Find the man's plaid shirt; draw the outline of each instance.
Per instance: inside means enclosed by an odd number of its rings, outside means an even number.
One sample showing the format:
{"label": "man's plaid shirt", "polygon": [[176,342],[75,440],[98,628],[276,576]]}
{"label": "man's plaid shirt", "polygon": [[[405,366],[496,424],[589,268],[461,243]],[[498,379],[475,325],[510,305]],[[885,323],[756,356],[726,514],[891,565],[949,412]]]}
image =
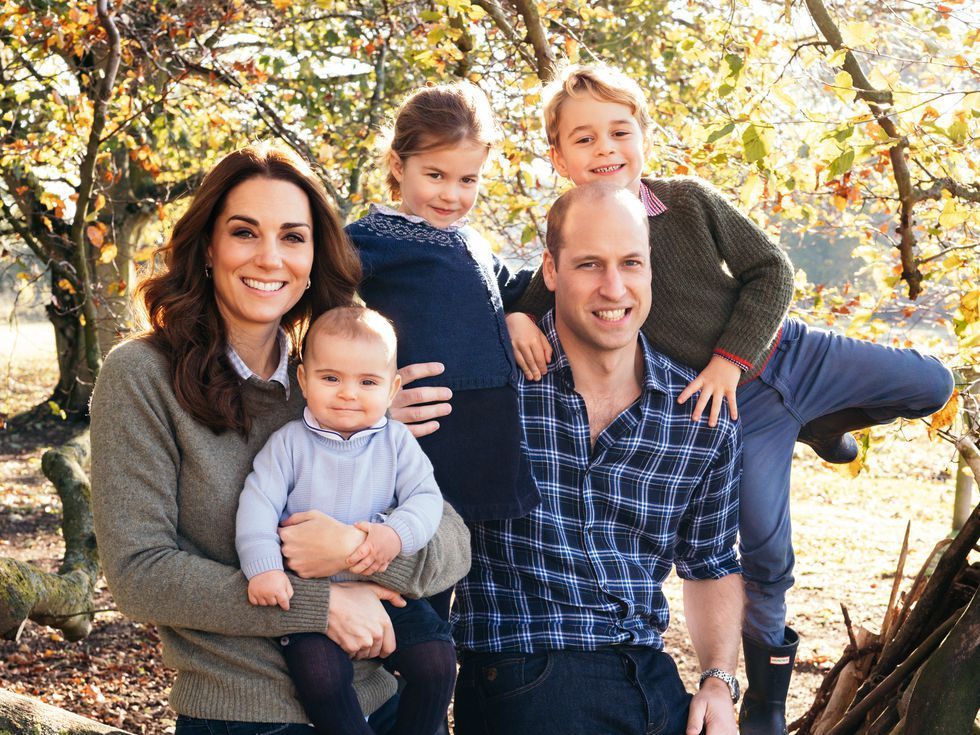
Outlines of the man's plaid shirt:
{"label": "man's plaid shirt", "polygon": [[539,383],[520,378],[519,387],[524,430],[533,472],[543,498],[541,504],[524,518],[471,524],[473,559],[471,573],[457,586],[456,641],[464,648],[477,651],[534,651],[546,649],[593,649],[618,643],[663,648],[662,635],[669,622],[668,605],[661,588],[673,561],[682,579],[713,579],[741,571],[735,553],[741,449],[740,427],[723,411],[716,428],[691,420],[692,402],[678,406],[675,398],[697,374],[653,350],[640,334],[645,365],[641,396],[600,434],[592,448],[585,401],[575,392],[570,364],[557,339],[552,311],[540,323],[555,352],[547,373]]}

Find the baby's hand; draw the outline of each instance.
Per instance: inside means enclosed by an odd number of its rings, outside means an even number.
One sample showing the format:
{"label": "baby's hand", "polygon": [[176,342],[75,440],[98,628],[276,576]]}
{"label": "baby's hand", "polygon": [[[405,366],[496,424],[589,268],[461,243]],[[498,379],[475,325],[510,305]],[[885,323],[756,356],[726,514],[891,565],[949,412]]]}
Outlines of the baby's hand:
{"label": "baby's hand", "polygon": [[683,405],[696,391],[701,392],[692,414],[692,421],[699,421],[710,399],[711,405],[708,424],[712,427],[716,426],[723,399],[728,401],[730,417],[734,420],[738,419],[736,396],[737,387],[742,375],[741,367],[716,354],[705,368],[684,390],[678,398],[678,403]]}
{"label": "baby's hand", "polygon": [[402,545],[400,536],[389,525],[362,521],[354,524],[357,529],[367,533],[367,537],[347,560],[349,571],[365,576],[385,571],[392,560],[401,552]]}
{"label": "baby's hand", "polygon": [[248,597],[251,604],[261,606],[270,606],[277,605],[284,610],[289,610],[289,601],[293,595],[293,589],[287,575],[281,570],[271,570],[257,575],[251,578],[248,585]]}
{"label": "baby's hand", "polygon": [[552,356],[552,348],[546,337],[530,316],[521,312],[514,312],[506,315],[506,323],[511,340],[516,362],[528,380],[538,381],[547,371],[547,366]]}

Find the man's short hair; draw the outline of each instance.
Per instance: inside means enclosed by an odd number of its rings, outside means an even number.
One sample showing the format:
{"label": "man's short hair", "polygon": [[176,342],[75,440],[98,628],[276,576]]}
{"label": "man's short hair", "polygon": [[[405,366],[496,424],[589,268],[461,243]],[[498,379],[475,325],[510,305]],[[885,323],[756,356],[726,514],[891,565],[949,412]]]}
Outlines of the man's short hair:
{"label": "man's short hair", "polygon": [[553,259],[557,260],[558,254],[568,234],[563,232],[565,221],[572,206],[583,203],[601,203],[614,200],[635,211],[642,221],[649,234],[649,224],[645,209],[639,198],[630,191],[612,183],[600,181],[585,184],[571,189],[563,194],[554,202],[547,215],[547,227],[545,235],[545,245]]}
{"label": "man's short hair", "polygon": [[319,316],[310,326],[303,340],[302,355],[304,362],[314,341],[325,336],[334,336],[349,339],[360,339],[377,340],[383,343],[388,354],[389,362],[393,370],[396,364],[397,346],[396,333],[391,322],[377,311],[359,305],[332,308]]}
{"label": "man's short hair", "polygon": [[559,147],[558,134],[561,106],[567,99],[589,95],[601,101],[623,104],[629,107],[641,130],[645,140],[653,123],[647,109],[646,96],[638,83],[618,69],[604,64],[575,64],[560,68],[554,80],[547,85],[542,92],[543,106],[543,122],[549,145]]}

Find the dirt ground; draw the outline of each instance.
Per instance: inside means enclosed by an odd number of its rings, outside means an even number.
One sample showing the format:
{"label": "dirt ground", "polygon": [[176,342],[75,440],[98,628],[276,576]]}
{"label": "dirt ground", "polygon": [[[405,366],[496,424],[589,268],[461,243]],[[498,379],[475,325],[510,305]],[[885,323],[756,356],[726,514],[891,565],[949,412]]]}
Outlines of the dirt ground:
{"label": "dirt ground", "polygon": [[[793,517],[797,559],[796,584],[788,599],[790,624],[802,637],[789,702],[789,715],[795,719],[807,710],[824,673],[839,656],[847,640],[840,605],[845,605],[854,624],[877,630],[885,611],[907,522],[911,522],[910,551],[902,589],[906,589],[936,543],[949,533],[953,500],[955,464],[953,448],[938,440],[930,443],[920,422],[876,431],[866,468],[854,479],[822,463],[800,445],[793,477]],[[56,631],[29,623],[19,642],[0,641],[0,686],[137,733],[160,734],[173,730],[173,714],[166,705],[166,695],[173,673],[163,665],[158,638],[152,626],[133,623],[112,610],[111,596],[101,588],[96,603],[99,610],[92,634],[79,643],[67,643]],[[16,426],[10,419],[42,400],[55,380],[53,342],[49,325],[21,323],[15,331],[0,325],[0,357],[0,383],[0,412],[9,422],[0,433],[0,555],[29,561],[55,572],[62,556],[59,500],[39,469],[42,452],[64,434],[64,427]],[[696,686],[699,667],[685,630],[680,582],[673,576],[666,585],[673,617],[667,640],[690,690]]]}

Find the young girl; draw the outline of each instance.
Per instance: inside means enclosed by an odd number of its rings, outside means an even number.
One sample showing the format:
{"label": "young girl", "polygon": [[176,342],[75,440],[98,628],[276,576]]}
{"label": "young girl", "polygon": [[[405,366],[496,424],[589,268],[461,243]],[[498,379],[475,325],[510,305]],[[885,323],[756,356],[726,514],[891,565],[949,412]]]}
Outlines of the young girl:
{"label": "young girl", "polygon": [[[359,291],[366,304],[392,320],[398,334],[398,365],[434,361],[443,362],[446,371],[435,380],[418,381],[416,385],[440,385],[453,389],[452,410],[441,422],[440,430],[418,440],[434,466],[436,480],[444,496],[468,522],[521,517],[541,501],[523,452],[515,384],[516,368],[503,313],[521,294],[532,276],[529,270],[512,275],[481,236],[465,223],[476,199],[483,165],[501,134],[484,93],[469,83],[425,87],[407,98],[396,113],[387,156],[387,184],[396,206],[374,205],[368,215],[345,228],[361,257],[364,275]],[[447,617],[451,590],[432,601],[438,613]]]}

